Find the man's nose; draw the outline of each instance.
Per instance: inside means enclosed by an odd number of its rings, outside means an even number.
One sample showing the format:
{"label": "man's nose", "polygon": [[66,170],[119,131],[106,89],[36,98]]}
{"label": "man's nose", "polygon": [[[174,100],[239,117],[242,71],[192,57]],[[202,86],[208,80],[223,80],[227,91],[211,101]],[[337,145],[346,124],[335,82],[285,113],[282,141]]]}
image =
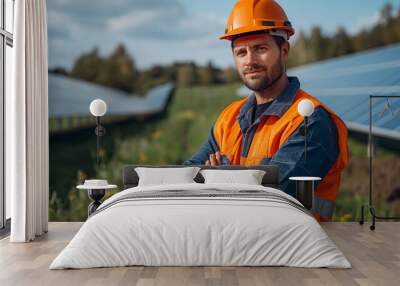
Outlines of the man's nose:
{"label": "man's nose", "polygon": [[254,64],[256,61],[256,56],[254,52],[250,50],[248,50],[245,60],[245,65],[250,65],[250,66]]}

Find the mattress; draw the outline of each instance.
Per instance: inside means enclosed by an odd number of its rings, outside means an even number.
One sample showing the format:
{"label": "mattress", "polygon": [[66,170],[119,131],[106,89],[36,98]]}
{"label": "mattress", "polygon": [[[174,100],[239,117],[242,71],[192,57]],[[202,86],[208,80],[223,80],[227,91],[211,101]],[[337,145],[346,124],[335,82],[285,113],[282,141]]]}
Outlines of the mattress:
{"label": "mattress", "polygon": [[50,269],[113,267],[141,265],[146,266],[270,266],[350,268],[349,262],[310,213],[294,198],[277,189],[255,185],[231,184],[208,184],[191,183],[167,185],[139,186],[122,191],[107,199],[83,225],[71,241],[52,262]]}

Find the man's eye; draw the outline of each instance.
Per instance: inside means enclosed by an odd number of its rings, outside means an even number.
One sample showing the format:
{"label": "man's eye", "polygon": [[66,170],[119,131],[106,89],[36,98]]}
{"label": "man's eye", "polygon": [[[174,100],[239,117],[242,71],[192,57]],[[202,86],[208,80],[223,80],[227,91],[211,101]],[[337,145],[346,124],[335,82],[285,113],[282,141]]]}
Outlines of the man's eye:
{"label": "man's eye", "polygon": [[267,48],[265,47],[257,47],[256,50],[258,52],[266,52],[267,50]]}
{"label": "man's eye", "polygon": [[245,51],[237,51],[236,54],[236,56],[244,56],[245,55]]}

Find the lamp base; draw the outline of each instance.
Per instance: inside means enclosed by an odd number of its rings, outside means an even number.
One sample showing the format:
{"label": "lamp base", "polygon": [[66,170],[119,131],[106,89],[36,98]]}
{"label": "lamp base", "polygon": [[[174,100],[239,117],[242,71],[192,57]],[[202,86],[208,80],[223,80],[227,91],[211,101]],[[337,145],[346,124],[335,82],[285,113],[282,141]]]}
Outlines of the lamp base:
{"label": "lamp base", "polygon": [[296,181],[296,199],[301,202],[304,206],[306,209],[311,210],[313,206],[314,200],[314,181]]}
{"label": "lamp base", "polygon": [[322,179],[319,177],[310,177],[304,176],[306,177],[290,177],[289,180],[294,181],[295,181],[296,187],[296,199],[304,205],[304,207],[310,210],[313,208],[314,203],[315,181],[319,181]]}
{"label": "lamp base", "polygon": [[101,201],[100,200],[104,197],[105,193],[105,189],[87,189],[89,198],[93,201],[89,204],[88,209],[88,217],[97,210],[97,208],[101,205]]}

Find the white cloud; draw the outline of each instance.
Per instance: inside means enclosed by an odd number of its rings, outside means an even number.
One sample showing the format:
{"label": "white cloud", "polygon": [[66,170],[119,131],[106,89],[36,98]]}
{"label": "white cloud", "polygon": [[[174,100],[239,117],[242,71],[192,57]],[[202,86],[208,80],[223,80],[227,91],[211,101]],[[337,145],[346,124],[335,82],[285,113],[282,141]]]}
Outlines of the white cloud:
{"label": "white cloud", "polygon": [[181,6],[171,6],[165,9],[156,8],[130,11],[125,14],[111,18],[107,22],[107,27],[112,31],[122,32],[131,36],[138,36],[148,38],[172,38],[188,39],[198,37],[202,37],[206,35],[219,35],[224,29],[225,23],[217,15],[210,13],[196,13],[189,16]]}
{"label": "white cloud", "polygon": [[151,25],[151,20],[155,18],[155,17],[159,17],[160,11],[152,11],[133,11],[127,14],[114,18],[108,20],[107,25],[111,30],[117,31],[121,31],[129,29],[135,29],[140,28],[146,25]]}
{"label": "white cloud", "polygon": [[221,17],[209,12],[207,13],[203,12],[201,13],[197,13],[189,17],[183,18],[180,24],[179,28],[187,32],[188,34],[193,35],[216,34],[218,35],[223,33],[225,29],[225,19],[221,19]]}
{"label": "white cloud", "polygon": [[380,15],[379,11],[377,11],[372,15],[368,16],[360,17],[355,21],[355,23],[353,27],[349,27],[348,30],[351,35],[354,35],[363,30],[371,28],[378,23],[380,19]]}
{"label": "white cloud", "polygon": [[79,39],[85,34],[87,36],[92,28],[88,26],[82,29],[82,24],[74,20],[74,18],[67,14],[53,9],[48,9],[47,12],[49,41],[53,40],[54,38],[59,39],[63,39],[66,41],[75,39]]}
{"label": "white cloud", "polygon": [[179,24],[182,18],[185,17],[185,11],[181,5],[171,5],[167,7],[147,7],[139,10],[135,6],[135,9],[128,12],[108,19],[107,22],[107,28],[111,31],[117,31],[125,33],[130,36],[137,36],[149,38],[154,37],[166,37],[164,38],[180,36],[176,28]]}
{"label": "white cloud", "polygon": [[104,0],[85,0],[77,1],[53,0],[48,2],[49,56],[49,67],[62,66],[70,68],[78,56],[98,46],[101,54],[105,55],[111,52],[117,44],[124,43],[140,68],[145,68],[155,64],[166,64],[176,61],[193,60],[199,63],[205,63],[211,60],[220,65],[231,62],[230,50],[218,38],[224,31],[225,21],[211,11],[202,13],[196,12],[189,14],[178,0],[116,0],[112,2]]}

